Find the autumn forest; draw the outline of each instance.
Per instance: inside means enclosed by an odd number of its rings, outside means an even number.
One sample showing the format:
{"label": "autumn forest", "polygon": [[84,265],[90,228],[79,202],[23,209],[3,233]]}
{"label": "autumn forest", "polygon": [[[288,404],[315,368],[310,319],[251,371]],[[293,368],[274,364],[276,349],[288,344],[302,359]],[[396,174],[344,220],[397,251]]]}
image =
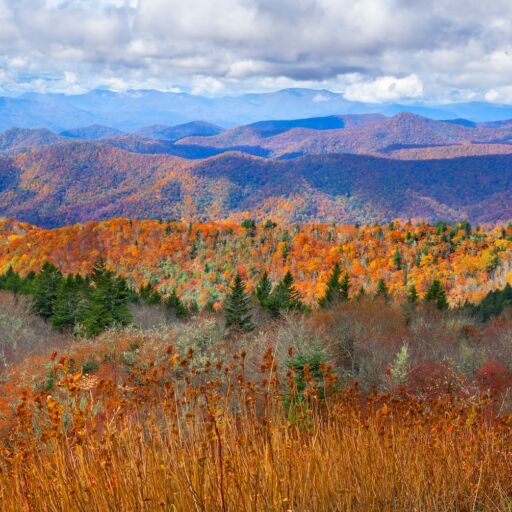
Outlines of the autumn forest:
{"label": "autumn forest", "polygon": [[97,125],[61,130],[12,128],[0,134],[0,363],[0,509],[7,511],[324,511],[512,511],[512,212],[509,198],[512,191],[511,122],[474,122],[462,119],[440,121],[407,112],[389,116],[374,113],[258,122],[227,129],[207,122],[146,126],[131,131]]}

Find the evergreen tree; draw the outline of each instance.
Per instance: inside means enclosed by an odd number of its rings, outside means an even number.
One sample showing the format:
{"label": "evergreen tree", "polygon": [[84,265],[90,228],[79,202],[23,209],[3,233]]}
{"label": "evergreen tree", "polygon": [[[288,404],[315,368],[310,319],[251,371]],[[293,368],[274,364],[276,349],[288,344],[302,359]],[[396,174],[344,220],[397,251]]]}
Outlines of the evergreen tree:
{"label": "evergreen tree", "polygon": [[224,312],[226,328],[234,330],[247,332],[253,330],[255,326],[252,321],[252,318],[250,310],[250,298],[246,292],[246,287],[240,275],[238,273],[236,276],[230,292],[227,296],[224,305]]}
{"label": "evergreen tree", "polygon": [[445,291],[441,284],[440,280],[434,280],[431,285],[424,298],[424,301],[434,303],[439,310],[443,310],[448,308],[448,304]]}
{"label": "evergreen tree", "polygon": [[96,264],[91,275],[92,286],[88,298],[84,313],[83,324],[86,336],[92,337],[98,334],[107,328],[116,325],[125,325],[131,322],[132,317],[129,308],[129,304],[132,298],[132,293],[124,279],[115,275],[114,272],[107,270],[103,261],[99,260]]}
{"label": "evergreen tree", "polygon": [[269,277],[267,272],[265,271],[263,275],[259,281],[255,289],[255,295],[260,304],[265,307],[268,300],[271,294],[272,290],[272,283]]}
{"label": "evergreen tree", "polygon": [[165,305],[167,309],[173,312],[177,318],[182,319],[187,318],[189,313],[186,307],[181,300],[177,294],[176,288],[175,287],[165,301]]}
{"label": "evergreen tree", "polygon": [[30,271],[22,281],[21,287],[20,289],[20,293],[28,295],[33,293],[33,287],[37,276],[35,272],[34,271]]}
{"label": "evergreen tree", "polygon": [[0,276],[0,288],[6,290],[12,291],[16,294],[22,290],[23,282],[19,274],[13,270],[12,266],[10,266],[6,273]]}
{"label": "evergreen tree", "polygon": [[139,297],[145,302],[149,305],[154,305],[162,303],[162,297],[160,293],[154,289],[153,284],[149,283],[146,286],[142,285],[139,290]]}
{"label": "evergreen tree", "polygon": [[299,292],[295,289],[293,276],[289,270],[280,283],[274,288],[267,301],[267,308],[274,317],[280,316],[280,311],[285,310],[289,311],[294,310],[304,310],[304,305],[301,299]]}
{"label": "evergreen tree", "polygon": [[501,314],[505,308],[509,308],[512,307],[512,287],[508,282],[503,290],[496,290],[489,292],[483,300],[476,306],[471,305],[466,307],[481,318],[484,322],[488,320],[492,317]]}
{"label": "evergreen tree", "polygon": [[376,295],[374,296],[379,297],[383,297],[386,301],[389,300],[389,291],[384,279],[380,278],[377,283]]}
{"label": "evergreen tree", "polygon": [[246,219],[241,223],[241,227],[246,230],[247,234],[251,237],[255,237],[256,233],[256,224],[255,220],[251,219]]}
{"label": "evergreen tree", "polygon": [[340,264],[336,263],[329,278],[324,296],[319,301],[319,305],[322,307],[327,307],[342,301],[347,301],[349,297],[349,292],[350,286],[348,274],[345,274],[342,280],[340,282],[341,274]]}
{"label": "evergreen tree", "polygon": [[34,281],[33,288],[33,297],[32,308],[34,312],[46,319],[49,319],[53,314],[53,307],[55,299],[56,299],[58,290],[62,281],[62,274],[58,268],[47,262],[43,264],[41,271]]}
{"label": "evergreen tree", "polygon": [[83,301],[86,293],[85,281],[77,274],[76,278],[71,274],[62,280],[57,293],[53,306],[53,313],[50,319],[51,324],[58,330],[63,330],[75,326],[81,319],[83,305]]}
{"label": "evergreen tree", "polygon": [[349,275],[350,274],[346,273],[345,274],[341,282],[340,288],[341,300],[344,301],[348,301],[350,297],[349,296],[350,289],[351,287]]}

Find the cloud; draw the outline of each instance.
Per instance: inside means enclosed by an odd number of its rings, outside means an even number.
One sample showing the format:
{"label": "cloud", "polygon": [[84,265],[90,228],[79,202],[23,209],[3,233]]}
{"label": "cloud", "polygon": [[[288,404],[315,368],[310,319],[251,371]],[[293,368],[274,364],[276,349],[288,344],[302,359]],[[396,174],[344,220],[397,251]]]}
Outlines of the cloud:
{"label": "cloud", "polygon": [[35,84],[48,90],[65,88],[69,92],[112,84],[116,87],[137,88],[150,84],[161,89],[183,88],[187,90],[215,94],[261,90],[280,84],[325,88],[345,92],[349,98],[371,101],[398,101],[403,99],[448,100],[455,98],[484,98],[492,90],[498,91],[509,85],[512,68],[512,33],[508,27],[512,15],[512,1],[500,0],[486,3],[478,0],[288,0],[0,0],[0,89],[20,92]]}
{"label": "cloud", "polygon": [[349,86],[345,91],[345,96],[348,100],[373,103],[389,102],[406,99],[417,99],[423,97],[423,85],[420,79],[414,74],[401,78],[390,76],[380,77],[371,81],[363,81]]}

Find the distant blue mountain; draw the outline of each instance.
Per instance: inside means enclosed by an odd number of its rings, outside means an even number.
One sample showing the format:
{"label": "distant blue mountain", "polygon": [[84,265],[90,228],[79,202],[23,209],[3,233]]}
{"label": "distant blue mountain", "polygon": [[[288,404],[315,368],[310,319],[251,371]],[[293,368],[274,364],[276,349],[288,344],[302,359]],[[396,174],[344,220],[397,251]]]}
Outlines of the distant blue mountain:
{"label": "distant blue mountain", "polygon": [[276,92],[211,98],[184,93],[163,92],[152,90],[138,90],[123,92],[114,92],[106,90],[95,90],[79,95],[27,93],[21,96],[0,98],[0,131],[13,127],[26,128],[47,128],[57,133],[83,126],[102,125],[126,132],[133,132],[145,126],[156,125],[172,126],[188,123],[200,119],[226,128],[276,119],[286,120],[374,113],[391,116],[401,112],[410,112],[437,120],[462,118],[474,122],[491,122],[512,118],[512,106],[488,104],[480,102],[439,105],[366,104],[347,100],[343,95],[325,90],[301,89],[286,89]]}
{"label": "distant blue mountain", "polygon": [[122,131],[117,129],[95,124],[90,126],[66,130],[60,133],[61,136],[83,140],[87,140],[91,141],[95,140],[99,140],[110,137],[114,137],[124,135]]}

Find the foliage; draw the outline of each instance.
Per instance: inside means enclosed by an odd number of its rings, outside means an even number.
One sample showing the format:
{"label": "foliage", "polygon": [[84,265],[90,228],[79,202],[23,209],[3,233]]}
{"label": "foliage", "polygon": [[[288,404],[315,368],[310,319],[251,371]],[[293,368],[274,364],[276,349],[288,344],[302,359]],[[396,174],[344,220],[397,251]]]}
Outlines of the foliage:
{"label": "foliage", "polygon": [[434,303],[438,310],[443,310],[448,308],[448,303],[446,298],[446,294],[439,280],[434,280],[431,285],[426,294],[424,298],[424,301]]}
{"label": "foliage", "polygon": [[288,271],[281,281],[276,286],[267,300],[266,305],[267,308],[274,317],[278,317],[283,311],[300,311],[304,309],[304,305],[301,298],[300,294],[294,286],[294,279],[290,271]]}
{"label": "foliage", "polygon": [[336,263],[329,278],[324,296],[320,298],[319,303],[320,307],[327,307],[331,305],[334,305],[341,301],[345,301],[349,300],[349,292],[350,288],[349,277],[347,273],[341,279],[341,270],[340,265]]}
{"label": "foliage", "polygon": [[240,274],[236,274],[230,293],[227,296],[223,307],[225,319],[226,328],[231,330],[247,332],[253,330],[255,326],[252,320],[250,301],[250,297],[246,292],[246,286]]}

